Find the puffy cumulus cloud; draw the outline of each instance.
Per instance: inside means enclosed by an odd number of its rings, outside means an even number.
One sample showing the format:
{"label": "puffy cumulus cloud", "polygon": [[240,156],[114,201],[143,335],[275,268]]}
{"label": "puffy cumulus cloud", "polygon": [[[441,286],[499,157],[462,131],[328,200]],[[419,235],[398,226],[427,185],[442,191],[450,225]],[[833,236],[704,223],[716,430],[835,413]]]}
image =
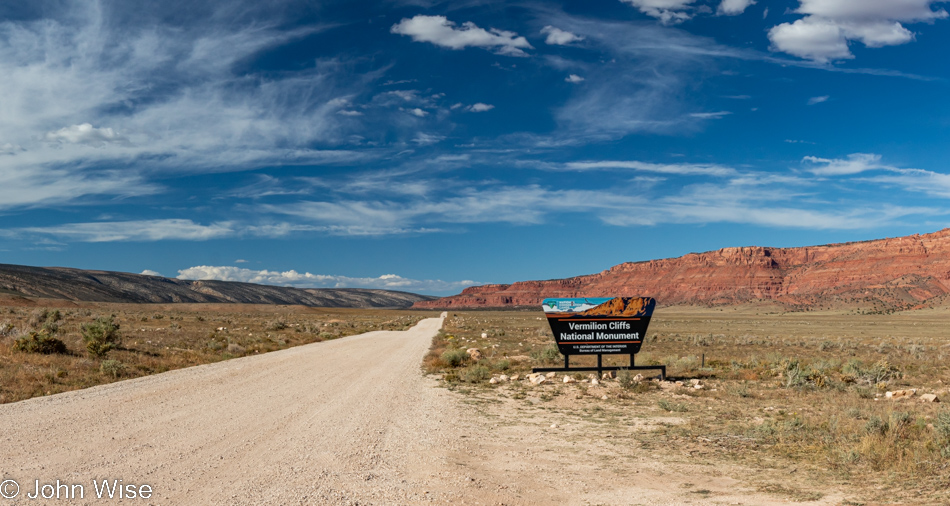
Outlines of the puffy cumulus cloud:
{"label": "puffy cumulus cloud", "polygon": [[293,270],[284,271],[254,270],[232,266],[212,266],[202,265],[179,270],[177,279],[232,281],[302,288],[368,288],[433,293],[457,292],[463,288],[480,283],[470,280],[458,281],[424,280],[412,279],[393,274],[386,274],[376,277],[355,277],[315,274]]}
{"label": "puffy cumulus cloud", "polygon": [[46,133],[45,137],[47,141],[58,142],[65,142],[75,144],[85,144],[98,147],[108,143],[127,143],[128,139],[119,135],[111,128],[97,128],[88,122],[82,124],[69,126],[58,130]]}
{"label": "puffy cumulus cloud", "polygon": [[468,111],[473,112],[483,112],[490,111],[496,107],[493,105],[482,103],[476,103],[467,108]]}
{"label": "puffy cumulus cloud", "polygon": [[893,170],[896,168],[881,163],[881,155],[866,153],[849,154],[846,159],[831,159],[808,156],[804,157],[802,161],[807,167],[808,171],[816,175],[825,176],[852,175],[867,171],[879,169],[886,169]]}
{"label": "puffy cumulus cloud", "polygon": [[567,31],[548,25],[541,29],[541,33],[547,35],[544,43],[551,45],[567,45],[584,40],[584,37],[575,34],[571,32]]}
{"label": "puffy cumulus cloud", "polygon": [[576,84],[585,81],[585,78],[582,77],[576,74],[570,74],[569,76],[565,78],[565,82]]}
{"label": "puffy cumulus cloud", "polygon": [[849,41],[859,41],[869,48],[904,44],[914,40],[914,34],[901,24],[909,22],[929,22],[949,16],[945,10],[931,8],[941,0],[800,0],[800,6],[795,12],[805,14],[804,18],[788,23],[783,23],[770,29],[768,34],[773,49],[822,63],[854,57],[849,48]]}
{"label": "puffy cumulus cloud", "polygon": [[523,50],[533,48],[523,36],[519,36],[514,32],[492,28],[488,30],[479,27],[471,22],[465,22],[459,27],[444,16],[417,15],[412,18],[405,18],[391,27],[391,33],[410,36],[415,42],[428,42],[443,47],[455,50],[459,50],[469,47],[477,47],[494,50],[498,54],[510,56],[528,56]]}
{"label": "puffy cumulus cloud", "polygon": [[632,5],[648,16],[655,17],[665,24],[676,24],[687,20],[692,17],[690,13],[686,12],[690,7],[694,0],[621,0],[624,2]]}
{"label": "puffy cumulus cloud", "polygon": [[753,0],[722,0],[717,10],[718,14],[729,15],[737,15],[742,13],[751,5],[757,3]]}
{"label": "puffy cumulus cloud", "polygon": [[149,241],[172,240],[206,240],[232,236],[236,233],[231,222],[224,222],[202,225],[186,219],[156,219],[147,220],[76,223],[47,227],[27,227],[15,229],[14,232],[38,235],[52,236],[60,239],[84,242]]}

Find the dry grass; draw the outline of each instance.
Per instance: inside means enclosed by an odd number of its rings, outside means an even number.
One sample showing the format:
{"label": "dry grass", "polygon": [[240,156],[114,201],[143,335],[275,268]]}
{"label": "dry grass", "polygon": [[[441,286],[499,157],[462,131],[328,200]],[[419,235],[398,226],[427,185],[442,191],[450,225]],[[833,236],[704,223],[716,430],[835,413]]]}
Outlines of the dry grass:
{"label": "dry grass", "polygon": [[[420,311],[306,308],[302,307],[211,304],[149,305],[91,303],[78,305],[71,302],[19,298],[0,300],[0,403],[12,402],[180,368],[266,352],[376,330],[405,330],[432,313]],[[113,314],[120,327],[121,345],[100,358],[91,357],[81,336],[81,327]],[[66,343],[67,353],[44,355],[13,350],[15,339],[32,331],[51,332],[44,310],[59,310],[59,317],[53,335]]]}
{"label": "dry grass", "polygon": [[[478,367],[498,375],[496,363],[507,362],[507,375],[529,372],[531,367],[562,363],[563,358],[551,355],[552,336],[541,312],[451,312],[425,363],[425,370],[439,374],[453,388],[502,396],[580,413],[594,406],[619,419],[625,416],[677,416],[684,422],[628,436],[644,449],[659,443],[690,461],[734,462],[752,466],[805,469],[815,480],[863,489],[864,500],[909,500],[916,504],[945,504],[950,498],[950,410],[939,403],[920,403],[919,394],[932,391],[948,402],[950,330],[946,325],[950,309],[931,309],[884,315],[831,312],[785,313],[768,308],[744,307],[740,308],[660,308],[655,315],[637,364],[666,364],[671,379],[685,381],[683,387],[649,388],[621,388],[616,380],[597,387],[583,380],[570,385],[558,381],[534,387],[524,381],[491,385],[472,372]],[[479,361],[467,360],[452,368],[442,357],[447,352],[475,347],[484,357]],[[886,390],[917,388],[919,393],[909,400],[895,401],[884,398]],[[595,365],[595,357],[575,357],[571,365]],[[706,387],[697,391],[688,387],[690,379],[699,379]],[[604,365],[627,363],[626,357],[608,357]],[[762,485],[767,492],[781,485]],[[814,498],[803,491],[801,501]]]}

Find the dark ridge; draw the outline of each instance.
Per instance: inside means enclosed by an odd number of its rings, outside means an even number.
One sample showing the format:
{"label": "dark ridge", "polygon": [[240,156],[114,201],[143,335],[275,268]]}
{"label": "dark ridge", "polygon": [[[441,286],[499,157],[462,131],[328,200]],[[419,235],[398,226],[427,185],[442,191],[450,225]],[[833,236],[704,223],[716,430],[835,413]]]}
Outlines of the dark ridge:
{"label": "dark ridge", "polygon": [[305,289],[213,280],[196,281],[118,272],[85,270],[59,267],[40,267],[0,264],[0,292],[25,296],[91,302],[140,303],[232,303],[300,305],[316,307],[377,308],[407,308],[416,302],[434,299],[433,297],[406,292],[374,289]]}

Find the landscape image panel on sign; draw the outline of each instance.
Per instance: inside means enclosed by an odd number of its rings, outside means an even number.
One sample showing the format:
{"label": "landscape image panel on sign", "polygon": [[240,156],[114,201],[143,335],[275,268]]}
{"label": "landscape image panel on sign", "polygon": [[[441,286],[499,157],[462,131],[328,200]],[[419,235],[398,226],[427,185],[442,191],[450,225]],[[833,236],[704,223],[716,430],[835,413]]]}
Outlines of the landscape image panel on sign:
{"label": "landscape image panel on sign", "polygon": [[543,300],[542,305],[560,351],[563,355],[590,354],[636,354],[640,348],[656,303],[655,299],[647,297],[616,297],[612,298],[551,298]]}

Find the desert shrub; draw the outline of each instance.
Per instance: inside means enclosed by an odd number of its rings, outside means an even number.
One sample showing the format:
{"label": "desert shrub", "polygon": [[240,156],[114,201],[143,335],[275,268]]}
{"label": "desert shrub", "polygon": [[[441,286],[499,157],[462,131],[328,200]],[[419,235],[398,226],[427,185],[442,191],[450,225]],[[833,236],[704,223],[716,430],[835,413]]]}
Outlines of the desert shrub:
{"label": "desert shrub", "polygon": [[664,399],[660,399],[657,404],[660,408],[666,411],[671,412],[685,412],[689,409],[685,404],[678,403],[674,403]]}
{"label": "desert shrub", "polygon": [[476,383],[488,380],[491,376],[491,373],[487,366],[480,365],[474,365],[464,369],[460,373],[460,377],[463,381],[471,383]]}
{"label": "desert shrub", "polygon": [[549,345],[538,351],[532,352],[532,358],[541,362],[550,363],[563,360],[563,357],[556,345]]}
{"label": "desert shrub", "polygon": [[118,378],[125,371],[126,367],[123,363],[117,360],[108,359],[110,360],[104,360],[100,365],[100,372],[106,375],[110,375],[114,378]]}
{"label": "desert shrub", "polygon": [[227,352],[236,355],[240,355],[245,353],[245,348],[236,343],[230,343],[227,347]]}
{"label": "desert shrub", "polygon": [[64,342],[46,333],[28,332],[30,333],[19,338],[14,341],[13,348],[16,351],[45,354],[64,354],[68,352]]}
{"label": "desert shrub", "polygon": [[867,366],[857,359],[851,359],[841,368],[846,381],[849,381],[864,385],[875,385],[901,377],[901,371],[883,359]]}
{"label": "desert shrub", "polygon": [[119,324],[114,321],[114,316],[97,318],[94,323],[83,324],[81,328],[82,337],[86,345],[87,350],[91,356],[98,358],[104,357],[110,351],[118,347],[121,341],[121,337],[119,333]]}
{"label": "desert shrub", "polygon": [[441,358],[444,363],[451,367],[458,367],[464,364],[469,359],[469,355],[465,350],[458,348],[454,349],[449,349],[442,353]]}
{"label": "desert shrub", "polygon": [[265,323],[265,330],[273,331],[277,331],[285,329],[289,326],[282,316],[275,319]]}
{"label": "desert shrub", "polygon": [[627,369],[622,369],[617,372],[617,379],[618,383],[621,387],[625,389],[630,390],[636,387],[639,382],[634,379],[636,375],[631,371]]}
{"label": "desert shrub", "polygon": [[506,359],[503,359],[498,361],[493,364],[493,369],[500,371],[507,371],[510,367],[510,361]]}
{"label": "desert shrub", "polygon": [[16,326],[12,323],[8,321],[4,321],[3,323],[0,323],[0,337],[7,337],[17,335],[19,331]]}

